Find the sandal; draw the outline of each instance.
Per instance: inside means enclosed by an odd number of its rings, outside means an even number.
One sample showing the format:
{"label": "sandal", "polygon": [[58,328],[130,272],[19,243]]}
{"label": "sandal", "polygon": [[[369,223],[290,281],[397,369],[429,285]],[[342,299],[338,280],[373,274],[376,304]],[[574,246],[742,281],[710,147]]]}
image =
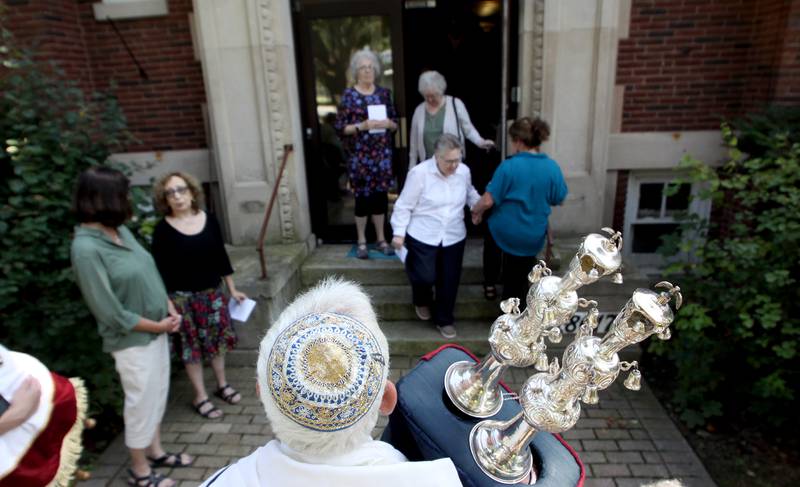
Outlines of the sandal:
{"label": "sandal", "polygon": [[[196,404],[192,404],[193,407],[198,414],[207,419],[218,419],[223,416],[223,412],[211,403],[210,399],[206,399]],[[203,411],[203,406],[207,404],[211,405],[210,409]],[[218,411],[221,414],[214,416],[214,413]]]}
{"label": "sandal", "polygon": [[376,248],[381,251],[384,255],[389,256],[394,255],[394,249],[384,240],[383,240],[376,243]]}
{"label": "sandal", "polygon": [[369,256],[369,252],[366,243],[359,243],[357,249],[356,255],[358,259],[368,259]]}
{"label": "sandal", "polygon": [[140,487],[167,487],[161,485],[165,480],[173,482],[169,487],[174,487],[177,483],[163,475],[152,471],[148,474],[143,476],[137,476],[131,468],[127,469],[128,477],[127,484],[131,486]]}
{"label": "sandal", "polygon": [[496,287],[492,285],[490,286],[484,285],[484,298],[490,301],[494,301],[497,297],[497,292]]}
{"label": "sandal", "polygon": [[195,460],[190,456],[188,461],[184,463],[183,457],[184,453],[173,453],[165,452],[162,456],[155,458],[148,456],[146,457],[152,468],[164,467],[173,468],[179,468],[191,466]]}
{"label": "sandal", "polygon": [[[226,384],[218,388],[214,394],[218,397],[223,400],[229,404],[234,405],[240,402],[241,396],[239,392],[235,389],[227,384]],[[225,394],[226,390],[230,390],[229,394]],[[236,396],[240,396],[237,400],[233,400]]]}

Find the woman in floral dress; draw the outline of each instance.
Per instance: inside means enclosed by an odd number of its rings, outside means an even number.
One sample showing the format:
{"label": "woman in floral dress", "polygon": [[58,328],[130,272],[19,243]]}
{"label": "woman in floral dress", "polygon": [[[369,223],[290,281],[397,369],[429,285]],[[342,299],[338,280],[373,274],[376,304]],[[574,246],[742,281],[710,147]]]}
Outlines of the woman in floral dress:
{"label": "woman in floral dress", "polygon": [[222,290],[223,279],[231,297],[241,302],[247,297],[236,289],[232,276],[233,272],[216,218],[202,210],[202,190],[197,181],[187,173],[175,172],[162,177],[154,186],[154,199],[157,209],[166,216],[157,224],[153,235],[152,252],[170,297],[182,318],[179,333],[173,335],[173,349],[184,365],[195,392],[193,406],[197,413],[208,419],[220,418],[223,413],[209,399],[203,380],[203,360],[210,361],[217,383],[216,396],[230,404],[237,404],[242,396],[226,381],[224,354],[233,349],[237,342],[228,307],[228,298]]}
{"label": "woman in floral dress", "polygon": [[[347,162],[350,184],[355,197],[355,216],[358,242],[357,255],[360,259],[368,258],[366,235],[367,216],[370,216],[377,235],[377,248],[387,255],[394,253],[384,234],[384,222],[388,207],[388,191],[392,181],[392,159],[393,133],[398,127],[390,90],[376,85],[375,81],[380,72],[379,60],[373,51],[365,49],[353,53],[350,64],[350,73],[355,82],[354,86],[345,90],[337,113],[336,128],[341,136],[347,156]],[[386,118],[381,120],[368,118],[369,105],[385,106]]]}

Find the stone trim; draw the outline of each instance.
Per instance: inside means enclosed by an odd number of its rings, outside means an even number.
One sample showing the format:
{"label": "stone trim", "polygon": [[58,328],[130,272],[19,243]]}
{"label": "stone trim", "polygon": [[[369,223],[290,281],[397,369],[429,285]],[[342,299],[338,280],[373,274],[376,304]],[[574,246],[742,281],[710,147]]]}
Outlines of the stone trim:
{"label": "stone trim", "polygon": [[517,41],[519,48],[518,64],[520,68],[517,83],[521,91],[521,96],[519,102],[519,116],[541,116],[543,96],[543,76],[545,0],[533,0],[529,2],[521,2],[519,20],[519,35]]}
{"label": "stone trim", "polygon": [[532,68],[533,73],[532,86],[531,113],[537,117],[541,115],[542,110],[543,88],[542,90],[543,70],[544,44],[544,20],[545,0],[534,0],[533,5],[534,13],[533,63]]}
{"label": "stone trim", "polygon": [[721,133],[717,131],[686,131],[682,132],[626,132],[609,135],[609,145],[608,170],[625,170],[671,169],[676,167],[683,156],[688,154],[708,164],[714,165],[719,163],[726,157],[727,149],[723,143]]}
{"label": "stone trim", "polygon": [[[262,59],[263,79],[266,86],[267,100],[267,111],[271,152],[267,160],[272,160],[273,168],[268,174],[272,176],[273,181],[277,178],[284,155],[284,145],[293,142],[287,132],[287,122],[284,117],[289,110],[284,101],[286,95],[282,92],[279,74],[282,68],[279,63],[277,48],[277,35],[275,31],[276,14],[273,12],[274,0],[259,0],[257,6],[257,13],[259,24],[260,48],[260,55]],[[278,214],[282,239],[285,244],[294,241],[295,231],[292,215],[292,200],[288,174],[290,161],[278,186],[277,202],[278,206]]]}
{"label": "stone trim", "polygon": [[106,0],[92,4],[95,19],[99,21],[105,21],[109,18],[116,20],[137,19],[151,17],[166,16],[169,12],[167,0],[131,0],[111,2]]}

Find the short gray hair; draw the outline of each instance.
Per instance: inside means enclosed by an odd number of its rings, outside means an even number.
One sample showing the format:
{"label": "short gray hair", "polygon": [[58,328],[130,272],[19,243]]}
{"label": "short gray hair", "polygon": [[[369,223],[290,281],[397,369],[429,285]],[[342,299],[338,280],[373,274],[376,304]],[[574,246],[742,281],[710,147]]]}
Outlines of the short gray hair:
{"label": "short gray hair", "polygon": [[[316,455],[331,455],[350,452],[371,439],[370,435],[378,421],[380,406],[388,376],[390,354],[387,340],[379,325],[370,298],[357,283],[330,276],[310,290],[299,296],[283,310],[261,341],[256,367],[256,375],[260,390],[260,398],[275,436],[294,450],[305,454]],[[380,390],[375,391],[376,396],[367,413],[350,426],[340,430],[324,432],[304,426],[292,419],[282,411],[271,391],[269,381],[271,355],[279,336],[301,318],[308,315],[330,313],[345,315],[366,327],[377,341],[385,362],[382,373]]]}
{"label": "short gray hair", "polygon": [[461,150],[463,156],[464,149],[461,140],[456,136],[448,133],[444,133],[439,136],[435,142],[434,147],[434,152],[436,155],[440,155],[445,152],[455,149]]}
{"label": "short gray hair", "polygon": [[428,91],[436,93],[440,95],[444,95],[447,85],[446,81],[443,75],[436,71],[425,71],[420,75],[418,83],[418,92],[425,97],[424,92]]}
{"label": "short gray hair", "polygon": [[349,73],[355,83],[358,80],[357,76],[358,64],[363,58],[367,58],[372,62],[376,81],[381,73],[381,68],[380,61],[376,53],[368,48],[364,48],[353,53],[350,59],[349,69]]}

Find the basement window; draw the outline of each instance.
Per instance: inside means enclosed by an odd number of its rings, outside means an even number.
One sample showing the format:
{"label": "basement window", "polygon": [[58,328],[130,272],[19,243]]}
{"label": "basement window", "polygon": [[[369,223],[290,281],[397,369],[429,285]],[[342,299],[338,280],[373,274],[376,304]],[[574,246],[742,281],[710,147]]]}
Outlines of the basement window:
{"label": "basement window", "polygon": [[679,230],[679,223],[683,217],[691,213],[707,218],[710,212],[710,203],[706,200],[698,200],[694,198],[698,190],[697,185],[683,183],[675,194],[668,196],[663,192],[672,180],[676,178],[676,174],[662,174],[632,173],[629,178],[625,212],[625,226],[624,230],[625,242],[624,252],[636,263],[644,267],[664,265],[663,258],[656,252],[662,243],[663,238]]}
{"label": "basement window", "polygon": [[152,17],[165,16],[169,13],[167,0],[105,0],[93,4],[94,15],[96,20],[101,21],[105,21],[109,19],[116,20],[136,19]]}

